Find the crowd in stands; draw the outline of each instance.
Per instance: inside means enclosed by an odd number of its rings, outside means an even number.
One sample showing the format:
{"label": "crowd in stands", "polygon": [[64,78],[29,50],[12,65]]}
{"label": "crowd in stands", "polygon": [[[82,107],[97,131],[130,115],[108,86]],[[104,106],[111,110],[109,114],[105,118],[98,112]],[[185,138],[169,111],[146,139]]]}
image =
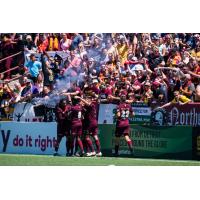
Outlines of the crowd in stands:
{"label": "crowd in stands", "polygon": [[[180,94],[185,96],[193,102],[200,101],[200,34],[194,33],[127,33],[107,33],[103,34],[85,33],[33,33],[24,34],[18,33],[16,34],[0,34],[0,101],[1,109],[14,103],[28,101],[35,97],[41,97],[48,98],[48,96],[54,89],[57,82],[67,78],[77,86],[84,92],[85,88],[90,88],[93,93],[98,94],[101,99],[109,102],[109,100],[118,97],[121,89],[125,89],[128,94],[127,98],[133,102],[143,102],[149,104],[164,104],[170,102],[174,99],[174,91],[179,91]],[[67,56],[64,61],[57,55],[53,57],[49,56],[49,51],[64,52]],[[20,74],[19,81],[12,84],[11,80]],[[36,54],[41,54],[41,58],[37,59]],[[9,71],[14,67],[19,66],[17,69]],[[15,53],[17,55],[12,57]]]}

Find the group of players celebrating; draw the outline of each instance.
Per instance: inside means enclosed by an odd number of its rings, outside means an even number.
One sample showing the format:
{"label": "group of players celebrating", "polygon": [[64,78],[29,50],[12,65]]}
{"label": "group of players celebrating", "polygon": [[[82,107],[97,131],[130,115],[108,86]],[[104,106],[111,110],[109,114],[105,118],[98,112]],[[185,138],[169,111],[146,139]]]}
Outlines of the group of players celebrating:
{"label": "group of players celebrating", "polygon": [[[99,157],[102,156],[99,137],[98,136],[98,105],[100,102],[98,95],[93,92],[91,92],[89,88],[85,90],[83,95],[79,87],[74,87],[62,94],[67,98],[62,99],[56,107],[57,129],[57,142],[55,147],[55,151],[54,155],[57,156],[60,143],[63,137],[66,137],[66,149],[67,151],[66,156],[86,156],[88,157],[95,156]],[[128,145],[130,151],[130,155],[134,153],[132,140],[129,136],[130,129],[129,122],[129,117],[134,115],[130,102],[126,99],[127,93],[123,89],[120,93],[120,97],[109,97],[109,103],[113,99],[118,102],[115,118],[116,117],[115,145],[115,156],[119,156],[119,151],[120,137],[124,137]],[[94,147],[93,143],[95,143],[95,149]]]}

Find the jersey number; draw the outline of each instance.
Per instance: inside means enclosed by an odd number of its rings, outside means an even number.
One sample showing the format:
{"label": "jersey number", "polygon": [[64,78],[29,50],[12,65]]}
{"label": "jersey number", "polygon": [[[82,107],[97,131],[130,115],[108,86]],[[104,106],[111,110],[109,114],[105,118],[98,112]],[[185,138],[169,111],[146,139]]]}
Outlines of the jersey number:
{"label": "jersey number", "polygon": [[123,110],[122,113],[121,117],[124,118],[128,118],[129,116],[129,111],[127,110]]}
{"label": "jersey number", "polygon": [[79,111],[78,114],[78,119],[81,119],[81,111]]}

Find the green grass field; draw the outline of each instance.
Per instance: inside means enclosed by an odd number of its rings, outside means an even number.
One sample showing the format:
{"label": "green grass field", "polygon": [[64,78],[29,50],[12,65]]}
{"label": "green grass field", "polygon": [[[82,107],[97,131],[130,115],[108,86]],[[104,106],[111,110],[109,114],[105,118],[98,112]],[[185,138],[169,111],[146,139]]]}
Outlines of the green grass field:
{"label": "green grass field", "polygon": [[103,157],[100,158],[96,157],[88,158],[84,157],[80,158],[76,157],[58,157],[39,155],[30,155],[8,154],[0,154],[0,166],[107,166],[111,165],[118,166],[198,166],[200,165],[200,161],[190,161],[172,160],[150,159],[127,158],[123,158]]}

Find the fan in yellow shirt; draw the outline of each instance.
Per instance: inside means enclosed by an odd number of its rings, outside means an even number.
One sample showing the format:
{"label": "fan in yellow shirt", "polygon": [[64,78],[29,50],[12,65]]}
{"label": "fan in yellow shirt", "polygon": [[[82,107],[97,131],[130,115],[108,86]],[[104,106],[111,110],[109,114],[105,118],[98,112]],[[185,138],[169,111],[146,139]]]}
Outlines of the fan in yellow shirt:
{"label": "fan in yellow shirt", "polygon": [[128,51],[129,49],[128,42],[126,41],[124,36],[121,36],[120,38],[120,42],[117,46],[116,48],[117,48],[119,59],[122,65],[124,64],[124,63],[127,59]]}
{"label": "fan in yellow shirt", "polygon": [[184,105],[192,101],[185,96],[184,95],[180,95],[179,91],[175,91],[174,94],[174,99],[170,102],[166,104],[165,104],[162,106],[158,108],[164,108],[171,105],[172,104],[178,103],[180,105]]}

